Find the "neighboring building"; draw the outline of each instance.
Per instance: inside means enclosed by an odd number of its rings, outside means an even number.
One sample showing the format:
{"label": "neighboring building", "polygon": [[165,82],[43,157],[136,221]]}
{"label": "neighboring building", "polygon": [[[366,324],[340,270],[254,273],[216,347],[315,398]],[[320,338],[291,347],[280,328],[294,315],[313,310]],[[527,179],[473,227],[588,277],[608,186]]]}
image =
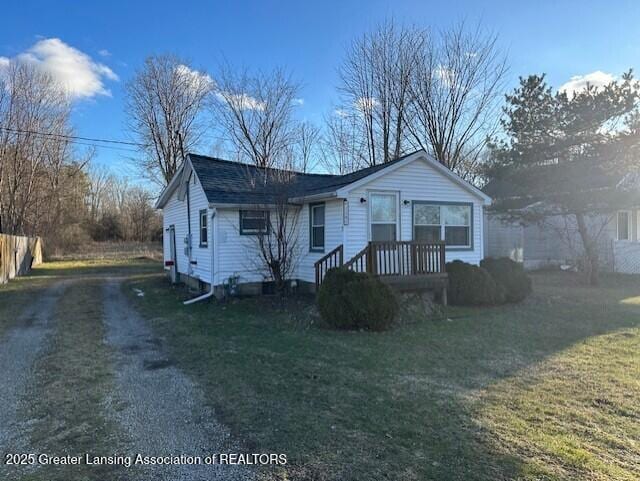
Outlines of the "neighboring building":
{"label": "neighboring building", "polygon": [[[521,224],[503,221],[499,215],[486,211],[485,216],[485,257],[509,257],[524,264],[526,269],[536,269],[551,266],[577,266],[583,251],[581,239],[572,216],[555,216],[547,218],[540,224]],[[631,205],[629,208],[591,216],[590,220],[592,233],[597,233],[597,244],[600,267],[603,271],[633,274],[640,274],[640,208]],[[498,198],[505,193],[505,187],[501,186],[500,191],[491,185],[482,189],[494,198]]]}
{"label": "neighboring building", "polygon": [[[296,173],[292,178],[289,202],[292,209],[299,209],[298,232],[298,258],[293,278],[298,284],[312,286],[318,282],[317,261],[325,259],[329,265],[347,263],[371,242],[392,252],[387,265],[384,251],[371,260],[380,275],[383,261],[387,274],[429,273],[441,270],[440,261],[457,259],[476,264],[482,259],[484,250],[483,210],[491,198],[424,153],[419,151],[388,163],[368,168],[346,175],[331,175]],[[265,169],[190,153],[155,205],[164,211],[164,256],[166,269],[175,277],[206,289],[212,285],[221,290],[232,279],[247,290],[258,291],[269,276],[259,259],[255,237],[265,230],[273,199],[265,185]],[[440,259],[431,258],[443,244],[439,239],[447,239]]]}

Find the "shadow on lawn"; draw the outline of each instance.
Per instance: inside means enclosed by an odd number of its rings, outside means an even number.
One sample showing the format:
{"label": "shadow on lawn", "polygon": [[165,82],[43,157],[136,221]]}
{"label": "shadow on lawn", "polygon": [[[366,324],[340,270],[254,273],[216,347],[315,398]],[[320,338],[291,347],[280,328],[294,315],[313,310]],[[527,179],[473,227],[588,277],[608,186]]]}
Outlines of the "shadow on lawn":
{"label": "shadow on lawn", "polygon": [[[262,300],[246,299],[223,304],[180,305],[180,291],[168,289],[167,282],[157,279],[142,279],[131,285],[145,290],[146,296],[135,301],[165,341],[178,365],[191,373],[205,389],[209,399],[239,439],[253,449],[287,453],[292,463],[289,467],[292,479],[408,480],[427,479],[452,480],[507,480],[525,475],[527,468],[523,460],[496,446],[494,435],[476,417],[485,392],[506,379],[521,377],[526,370],[588,338],[640,325],[640,305],[619,304],[622,300],[640,294],[640,280],[606,276],[600,288],[579,287],[571,274],[535,274],[535,294],[523,304],[482,309],[451,308],[446,311],[448,318],[403,326],[385,333],[357,333],[329,331],[311,326],[305,329],[290,321],[292,308],[275,309]],[[509,404],[508,396],[498,401]]]}

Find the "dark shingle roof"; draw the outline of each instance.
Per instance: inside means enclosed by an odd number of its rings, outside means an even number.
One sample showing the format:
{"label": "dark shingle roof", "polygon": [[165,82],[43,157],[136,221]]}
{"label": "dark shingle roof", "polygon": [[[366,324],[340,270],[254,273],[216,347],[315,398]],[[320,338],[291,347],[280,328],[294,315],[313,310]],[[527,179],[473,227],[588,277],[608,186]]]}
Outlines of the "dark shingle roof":
{"label": "dark shingle roof", "polygon": [[[248,204],[275,203],[278,194],[272,191],[273,184],[264,180],[271,177],[276,178],[278,173],[285,172],[274,169],[263,169],[250,165],[201,155],[189,154],[189,158],[206,194],[209,203],[234,204]],[[286,172],[292,176],[288,195],[292,198],[327,193],[352,183],[400,161],[412,153],[384,164],[369,167],[346,175],[335,175]]]}

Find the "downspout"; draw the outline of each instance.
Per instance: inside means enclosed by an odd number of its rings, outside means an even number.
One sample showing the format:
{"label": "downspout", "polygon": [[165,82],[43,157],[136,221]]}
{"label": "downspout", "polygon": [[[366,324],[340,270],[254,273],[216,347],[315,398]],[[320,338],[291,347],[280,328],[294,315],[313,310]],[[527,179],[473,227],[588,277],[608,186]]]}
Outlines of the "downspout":
{"label": "downspout", "polygon": [[214,240],[214,221],[216,213],[216,209],[212,209],[211,220],[210,225],[208,229],[211,233],[210,237],[211,257],[211,274],[210,291],[200,296],[183,302],[184,305],[189,305],[206,299],[213,296],[214,292],[214,267],[215,269],[214,260],[214,253],[215,249]]}

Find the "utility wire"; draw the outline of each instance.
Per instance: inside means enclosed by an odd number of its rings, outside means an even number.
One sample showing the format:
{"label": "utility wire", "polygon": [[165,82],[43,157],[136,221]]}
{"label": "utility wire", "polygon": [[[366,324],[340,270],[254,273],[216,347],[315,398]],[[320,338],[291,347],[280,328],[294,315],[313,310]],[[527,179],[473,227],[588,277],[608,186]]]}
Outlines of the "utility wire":
{"label": "utility wire", "polygon": [[35,131],[32,130],[16,129],[8,127],[0,126],[0,130],[2,130],[14,133],[20,133],[44,136],[51,137],[55,137],[72,141],[83,141],[94,142],[123,145],[139,147],[148,147],[148,144],[137,143],[117,140],[94,138],[60,134]]}

